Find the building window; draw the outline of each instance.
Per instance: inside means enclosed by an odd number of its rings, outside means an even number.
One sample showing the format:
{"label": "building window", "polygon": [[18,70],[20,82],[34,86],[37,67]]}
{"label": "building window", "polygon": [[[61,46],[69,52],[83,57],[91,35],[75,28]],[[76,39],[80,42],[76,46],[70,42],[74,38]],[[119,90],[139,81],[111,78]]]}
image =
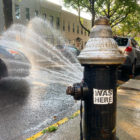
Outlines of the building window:
{"label": "building window", "polygon": [[81,28],[81,33],[83,36],[83,28]]}
{"label": "building window", "polygon": [[35,10],[35,16],[38,16],[39,14],[38,10]]}
{"label": "building window", "polygon": [[65,21],[63,19],[63,31],[65,31]]}
{"label": "building window", "polygon": [[77,25],[77,34],[79,34],[79,25]]}
{"label": "building window", "polygon": [[50,23],[52,27],[53,25],[53,16],[50,16]]}
{"label": "building window", "polygon": [[56,20],[56,26],[58,30],[60,26],[60,18],[58,16]]}
{"label": "building window", "polygon": [[15,15],[17,19],[20,19],[20,9],[19,5],[15,5]]}
{"label": "building window", "polygon": [[28,8],[26,8],[26,19],[29,20],[30,20],[30,9]]}
{"label": "building window", "polygon": [[43,19],[45,20],[47,16],[45,12],[43,15]]}
{"label": "building window", "polygon": [[68,22],[68,32],[70,32],[70,22]]}
{"label": "building window", "polygon": [[73,32],[75,32],[75,24],[73,22]]}

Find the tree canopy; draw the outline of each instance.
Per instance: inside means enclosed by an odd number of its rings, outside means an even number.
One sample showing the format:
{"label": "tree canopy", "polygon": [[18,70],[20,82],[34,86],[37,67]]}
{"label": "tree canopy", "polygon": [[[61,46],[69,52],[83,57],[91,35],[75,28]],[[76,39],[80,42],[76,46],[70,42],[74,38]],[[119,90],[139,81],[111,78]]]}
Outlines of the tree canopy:
{"label": "tree canopy", "polygon": [[[104,16],[108,17],[110,19],[110,23],[111,27],[115,27],[117,25],[121,26],[125,28],[127,28],[131,23],[131,27],[132,27],[134,31],[134,29],[133,25],[139,24],[140,16],[140,5],[138,4],[138,0],[64,0],[66,6],[71,6],[78,11],[80,18],[80,11],[83,9],[90,13],[92,17],[92,26],[94,25],[95,17]],[[79,17],[79,21],[81,25],[85,30],[89,32],[90,29],[87,29],[85,26],[84,28],[81,22]],[[134,17],[136,18],[133,18]]]}
{"label": "tree canopy", "polygon": [[130,15],[125,19],[127,20],[125,20],[121,23],[120,24],[120,25],[115,27],[113,30],[114,30],[114,34],[122,36],[130,36],[134,37],[138,35],[140,32],[140,20],[139,22],[140,18],[140,15],[138,14],[139,15],[132,14],[134,15]]}

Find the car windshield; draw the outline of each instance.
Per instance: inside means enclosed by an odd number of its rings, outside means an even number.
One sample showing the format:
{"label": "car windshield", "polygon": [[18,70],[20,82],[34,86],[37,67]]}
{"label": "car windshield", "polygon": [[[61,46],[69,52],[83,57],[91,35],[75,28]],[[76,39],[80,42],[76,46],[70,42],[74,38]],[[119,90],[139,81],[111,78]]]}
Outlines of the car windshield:
{"label": "car windshield", "polygon": [[118,46],[126,46],[128,43],[128,38],[126,38],[114,37],[115,41],[117,42]]}

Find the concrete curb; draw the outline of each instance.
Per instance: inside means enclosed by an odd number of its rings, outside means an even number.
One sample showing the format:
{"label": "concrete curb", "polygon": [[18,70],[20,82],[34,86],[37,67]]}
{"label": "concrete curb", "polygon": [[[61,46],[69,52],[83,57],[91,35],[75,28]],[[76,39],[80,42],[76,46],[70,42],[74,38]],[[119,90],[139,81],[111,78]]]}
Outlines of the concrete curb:
{"label": "concrete curb", "polygon": [[41,137],[46,133],[47,133],[48,130],[52,127],[56,127],[57,128],[61,125],[76,117],[80,114],[80,110],[77,111],[70,116],[68,117],[66,117],[52,125],[46,128],[32,136],[26,139],[27,140],[35,140]]}

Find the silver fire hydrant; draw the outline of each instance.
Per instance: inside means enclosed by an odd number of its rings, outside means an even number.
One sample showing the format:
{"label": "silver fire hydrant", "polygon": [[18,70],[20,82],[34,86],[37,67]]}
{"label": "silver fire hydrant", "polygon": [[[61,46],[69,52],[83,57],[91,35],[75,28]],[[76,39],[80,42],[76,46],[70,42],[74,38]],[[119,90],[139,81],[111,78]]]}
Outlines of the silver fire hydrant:
{"label": "silver fire hydrant", "polygon": [[83,82],[74,84],[73,87],[68,87],[67,90],[67,94],[72,95],[77,100],[84,100],[84,139],[87,140],[115,140],[116,138],[116,103],[117,91],[116,87],[117,83],[117,67],[124,62],[125,58],[120,52],[118,48],[117,44],[113,38],[112,34],[112,30],[109,24],[109,20],[105,17],[101,17],[95,21],[95,25],[92,29],[90,34],[90,38],[87,43],[85,48],[82,51],[78,57],[78,58],[80,62],[84,67],[84,75]]}

